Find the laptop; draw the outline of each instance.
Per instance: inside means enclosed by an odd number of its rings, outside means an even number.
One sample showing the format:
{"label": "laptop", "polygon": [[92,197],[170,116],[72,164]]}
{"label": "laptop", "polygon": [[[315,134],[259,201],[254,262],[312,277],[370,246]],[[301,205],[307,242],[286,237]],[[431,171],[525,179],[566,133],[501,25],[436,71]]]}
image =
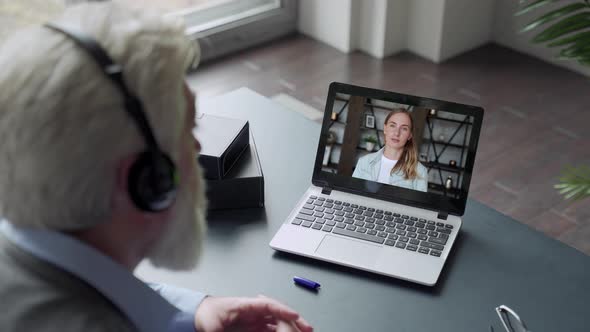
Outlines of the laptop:
{"label": "laptop", "polygon": [[276,250],[296,254],[430,286],[435,285],[460,231],[474,165],[483,115],[483,108],[451,102],[334,82],[329,88],[311,184],[270,242],[270,246]]}

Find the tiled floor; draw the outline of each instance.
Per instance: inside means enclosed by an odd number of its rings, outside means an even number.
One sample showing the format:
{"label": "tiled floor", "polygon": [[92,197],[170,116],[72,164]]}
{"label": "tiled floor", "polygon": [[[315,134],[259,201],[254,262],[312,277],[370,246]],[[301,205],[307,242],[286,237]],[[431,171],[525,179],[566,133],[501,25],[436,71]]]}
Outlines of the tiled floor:
{"label": "tiled floor", "polygon": [[190,78],[191,83],[198,90],[199,98],[208,98],[242,86],[246,86],[266,96],[286,93],[322,111],[328,84],[333,81],[339,81],[483,106],[486,110],[470,197],[568,244],[590,255],[590,199],[573,203],[563,201],[553,187],[562,168],[567,165],[590,164],[590,112],[586,109],[590,102],[590,79],[500,46],[491,44],[477,49],[438,65],[408,53],[397,54],[382,61],[360,53],[347,55],[308,38],[296,36],[237,54],[202,66]]}

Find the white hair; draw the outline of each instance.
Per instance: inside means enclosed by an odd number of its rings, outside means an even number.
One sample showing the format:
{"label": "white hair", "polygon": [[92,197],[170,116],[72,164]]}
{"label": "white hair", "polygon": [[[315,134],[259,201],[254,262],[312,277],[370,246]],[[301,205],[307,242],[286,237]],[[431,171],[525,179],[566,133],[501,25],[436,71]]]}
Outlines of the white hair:
{"label": "white hair", "polygon": [[[63,230],[85,229],[107,220],[110,214],[118,163],[125,157],[145,150],[146,144],[135,124],[124,109],[122,94],[87,53],[70,39],[45,27],[37,26],[16,33],[0,47],[0,154],[0,215],[17,225],[41,227]],[[184,75],[187,68],[199,57],[198,45],[184,36],[184,24],[175,19],[150,12],[124,7],[114,2],[83,4],[68,8],[56,22],[94,37],[114,60],[124,67],[124,77],[129,89],[141,100],[159,145],[174,161],[178,161],[182,129],[185,124],[186,102],[183,93]]]}

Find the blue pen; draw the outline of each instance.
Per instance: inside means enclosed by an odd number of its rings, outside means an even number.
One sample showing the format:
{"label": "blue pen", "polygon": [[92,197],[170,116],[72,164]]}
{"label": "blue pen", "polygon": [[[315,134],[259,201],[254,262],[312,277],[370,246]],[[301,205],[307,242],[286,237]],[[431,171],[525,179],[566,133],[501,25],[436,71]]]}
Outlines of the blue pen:
{"label": "blue pen", "polygon": [[312,290],[316,290],[322,286],[318,283],[314,281],[304,278],[295,276],[293,279],[296,284]]}

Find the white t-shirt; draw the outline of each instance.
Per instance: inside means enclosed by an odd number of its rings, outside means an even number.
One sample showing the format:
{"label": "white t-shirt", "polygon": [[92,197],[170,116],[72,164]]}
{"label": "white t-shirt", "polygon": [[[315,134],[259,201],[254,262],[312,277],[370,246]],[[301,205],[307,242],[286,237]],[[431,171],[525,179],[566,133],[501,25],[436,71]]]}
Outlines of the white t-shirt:
{"label": "white t-shirt", "polygon": [[381,163],[380,168],[379,175],[377,181],[383,183],[389,184],[389,181],[392,168],[396,165],[397,161],[398,160],[392,160],[385,157],[385,155],[382,155]]}

